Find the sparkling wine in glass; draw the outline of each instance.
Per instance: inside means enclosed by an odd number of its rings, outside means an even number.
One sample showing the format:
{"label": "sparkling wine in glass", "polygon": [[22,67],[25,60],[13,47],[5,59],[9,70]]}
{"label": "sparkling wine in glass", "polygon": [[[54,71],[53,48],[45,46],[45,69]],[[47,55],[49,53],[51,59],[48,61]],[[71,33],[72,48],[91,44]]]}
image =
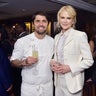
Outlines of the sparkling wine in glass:
{"label": "sparkling wine in glass", "polygon": [[37,50],[33,50],[32,52],[32,56],[35,58],[38,58],[38,51]]}
{"label": "sparkling wine in glass", "polygon": [[38,58],[38,51],[35,45],[33,45],[32,48],[32,55],[34,58]]}
{"label": "sparkling wine in glass", "polygon": [[[38,47],[37,49],[36,45],[32,45],[32,57],[37,58],[38,58]],[[33,74],[36,75],[38,74],[38,70],[37,66],[38,62],[35,64],[34,65],[34,69]]]}

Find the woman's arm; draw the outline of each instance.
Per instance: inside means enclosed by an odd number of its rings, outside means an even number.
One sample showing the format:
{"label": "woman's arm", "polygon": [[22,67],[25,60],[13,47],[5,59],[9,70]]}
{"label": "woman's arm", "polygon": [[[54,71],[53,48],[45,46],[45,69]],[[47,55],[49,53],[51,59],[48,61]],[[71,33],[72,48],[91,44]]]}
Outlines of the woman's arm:
{"label": "woman's arm", "polygon": [[90,40],[89,43],[92,54],[93,56],[94,48],[94,41]]}

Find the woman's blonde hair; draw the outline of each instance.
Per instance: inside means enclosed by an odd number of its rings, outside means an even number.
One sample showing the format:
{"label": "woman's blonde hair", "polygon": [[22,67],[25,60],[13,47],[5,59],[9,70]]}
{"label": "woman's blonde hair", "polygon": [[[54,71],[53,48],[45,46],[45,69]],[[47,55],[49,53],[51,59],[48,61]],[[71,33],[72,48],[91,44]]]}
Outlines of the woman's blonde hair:
{"label": "woman's blonde hair", "polygon": [[[68,13],[71,17],[72,19],[73,17],[74,23],[72,26],[74,28],[75,28],[76,20],[76,11],[75,10],[71,5],[67,5],[67,6],[60,7],[62,8],[58,11],[57,15],[58,25],[59,23],[60,14],[64,11],[68,12]],[[59,24],[59,26],[60,26],[60,25]]]}

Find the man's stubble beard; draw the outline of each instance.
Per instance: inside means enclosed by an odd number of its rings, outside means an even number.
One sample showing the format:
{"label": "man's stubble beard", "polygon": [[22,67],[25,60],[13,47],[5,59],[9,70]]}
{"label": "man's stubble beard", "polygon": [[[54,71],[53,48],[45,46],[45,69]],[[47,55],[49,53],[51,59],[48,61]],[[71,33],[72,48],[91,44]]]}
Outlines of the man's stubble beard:
{"label": "man's stubble beard", "polygon": [[40,35],[42,35],[46,33],[46,30],[43,32],[35,31]]}

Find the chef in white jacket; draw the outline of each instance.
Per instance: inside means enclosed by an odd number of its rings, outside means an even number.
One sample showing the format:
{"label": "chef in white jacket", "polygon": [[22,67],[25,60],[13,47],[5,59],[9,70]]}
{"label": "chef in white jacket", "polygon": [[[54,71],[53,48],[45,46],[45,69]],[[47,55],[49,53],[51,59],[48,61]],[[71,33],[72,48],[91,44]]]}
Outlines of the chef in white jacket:
{"label": "chef in white jacket", "polygon": [[35,29],[36,30],[32,33],[28,35],[17,40],[15,44],[13,52],[11,58],[12,65],[18,67],[22,67],[22,77],[21,92],[21,96],[53,96],[53,89],[52,72],[50,68],[50,64],[49,64],[53,54],[53,46],[54,42],[53,38],[49,36],[46,34],[49,21],[49,19],[46,13],[42,12],[36,12],[33,16],[33,21]]}

